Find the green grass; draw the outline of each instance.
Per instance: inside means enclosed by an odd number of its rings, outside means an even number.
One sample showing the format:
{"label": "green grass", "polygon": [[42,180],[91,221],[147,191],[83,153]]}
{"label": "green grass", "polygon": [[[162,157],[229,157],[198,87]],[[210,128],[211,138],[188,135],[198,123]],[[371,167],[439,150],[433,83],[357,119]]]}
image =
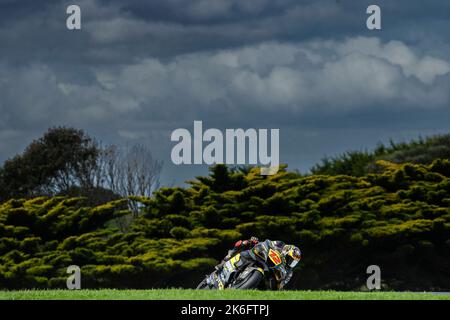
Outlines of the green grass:
{"label": "green grass", "polygon": [[102,290],[29,290],[7,291],[0,291],[0,300],[11,299],[30,299],[47,300],[58,299],[83,300],[87,299],[126,300],[232,300],[445,300],[450,300],[450,294],[415,293],[407,292],[350,292],[328,291],[262,291],[250,290],[246,291],[238,290],[213,291],[173,289],[161,290],[115,290],[106,289]]}

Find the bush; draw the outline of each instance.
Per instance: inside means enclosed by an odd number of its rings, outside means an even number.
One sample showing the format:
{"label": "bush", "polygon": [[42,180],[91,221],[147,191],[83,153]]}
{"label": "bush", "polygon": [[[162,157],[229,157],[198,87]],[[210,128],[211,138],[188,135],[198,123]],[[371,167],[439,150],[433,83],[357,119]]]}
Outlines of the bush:
{"label": "bush", "polygon": [[189,233],[189,230],[183,227],[178,227],[178,226],[171,229],[170,234],[175,238],[179,240],[186,238]]}
{"label": "bush", "polygon": [[[0,288],[7,289],[42,287],[61,288],[65,286],[66,268],[74,263],[82,268],[83,287],[146,288],[175,286],[194,287],[203,275],[222,258],[238,239],[257,236],[261,239],[281,240],[298,245],[304,253],[299,273],[313,276],[305,281],[293,281],[294,288],[313,289],[356,289],[361,287],[360,274],[375,260],[390,272],[383,279],[390,288],[400,290],[450,290],[447,274],[434,272],[432,266],[445,266],[450,264],[448,252],[450,240],[450,179],[447,172],[449,161],[441,160],[428,165],[380,163],[384,170],[362,177],[313,175],[304,176],[281,169],[275,176],[261,177],[256,168],[240,171],[229,170],[225,167],[213,168],[210,177],[200,177],[187,188],[161,188],[150,198],[134,197],[133,201],[142,202],[141,213],[127,232],[119,232],[111,220],[131,213],[124,208],[125,199],[94,206],[86,205],[82,198],[52,197],[9,201],[0,205]],[[421,275],[420,279],[403,271],[412,269]]]}

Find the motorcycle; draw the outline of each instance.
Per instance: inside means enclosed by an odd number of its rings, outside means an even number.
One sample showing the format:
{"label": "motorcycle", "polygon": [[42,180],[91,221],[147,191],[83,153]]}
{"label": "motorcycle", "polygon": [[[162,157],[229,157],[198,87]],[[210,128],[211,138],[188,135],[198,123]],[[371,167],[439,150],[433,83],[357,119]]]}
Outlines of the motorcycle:
{"label": "motorcycle", "polygon": [[279,250],[269,247],[262,242],[252,249],[244,251],[235,255],[220,268],[207,275],[197,287],[197,289],[216,289],[220,290],[227,289],[263,289],[278,290],[286,275],[285,261]]}

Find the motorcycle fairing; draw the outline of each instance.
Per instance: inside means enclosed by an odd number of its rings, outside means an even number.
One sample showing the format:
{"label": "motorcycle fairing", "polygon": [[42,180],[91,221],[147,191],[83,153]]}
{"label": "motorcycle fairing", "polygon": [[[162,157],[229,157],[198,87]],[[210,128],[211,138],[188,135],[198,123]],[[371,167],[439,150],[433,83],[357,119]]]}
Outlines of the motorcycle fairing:
{"label": "motorcycle fairing", "polygon": [[247,266],[244,270],[244,271],[239,274],[237,280],[241,279],[245,279],[249,273],[255,270],[259,272],[264,276],[264,270],[262,268],[253,266]]}
{"label": "motorcycle fairing", "polygon": [[236,270],[239,266],[238,265],[241,260],[240,259],[240,254],[238,254],[232,258],[225,263],[219,275],[219,278],[223,285],[224,284],[228,283],[229,280],[232,273],[236,271]]}
{"label": "motorcycle fairing", "polygon": [[261,243],[257,245],[251,250],[252,253],[261,259],[265,262],[267,260],[267,256],[268,246],[263,243]]}
{"label": "motorcycle fairing", "polygon": [[280,265],[282,263],[282,259],[280,255],[277,251],[270,249],[268,255],[271,261],[273,262],[275,266]]}

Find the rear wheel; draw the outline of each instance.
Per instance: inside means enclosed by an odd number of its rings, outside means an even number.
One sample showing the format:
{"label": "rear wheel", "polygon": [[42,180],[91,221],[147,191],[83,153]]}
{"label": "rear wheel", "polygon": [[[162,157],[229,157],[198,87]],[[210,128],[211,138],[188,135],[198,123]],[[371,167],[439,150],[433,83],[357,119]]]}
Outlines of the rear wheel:
{"label": "rear wheel", "polygon": [[260,283],[263,279],[263,275],[260,271],[256,270],[255,270],[251,272],[247,278],[241,281],[235,285],[230,286],[231,288],[240,289],[257,289]]}

